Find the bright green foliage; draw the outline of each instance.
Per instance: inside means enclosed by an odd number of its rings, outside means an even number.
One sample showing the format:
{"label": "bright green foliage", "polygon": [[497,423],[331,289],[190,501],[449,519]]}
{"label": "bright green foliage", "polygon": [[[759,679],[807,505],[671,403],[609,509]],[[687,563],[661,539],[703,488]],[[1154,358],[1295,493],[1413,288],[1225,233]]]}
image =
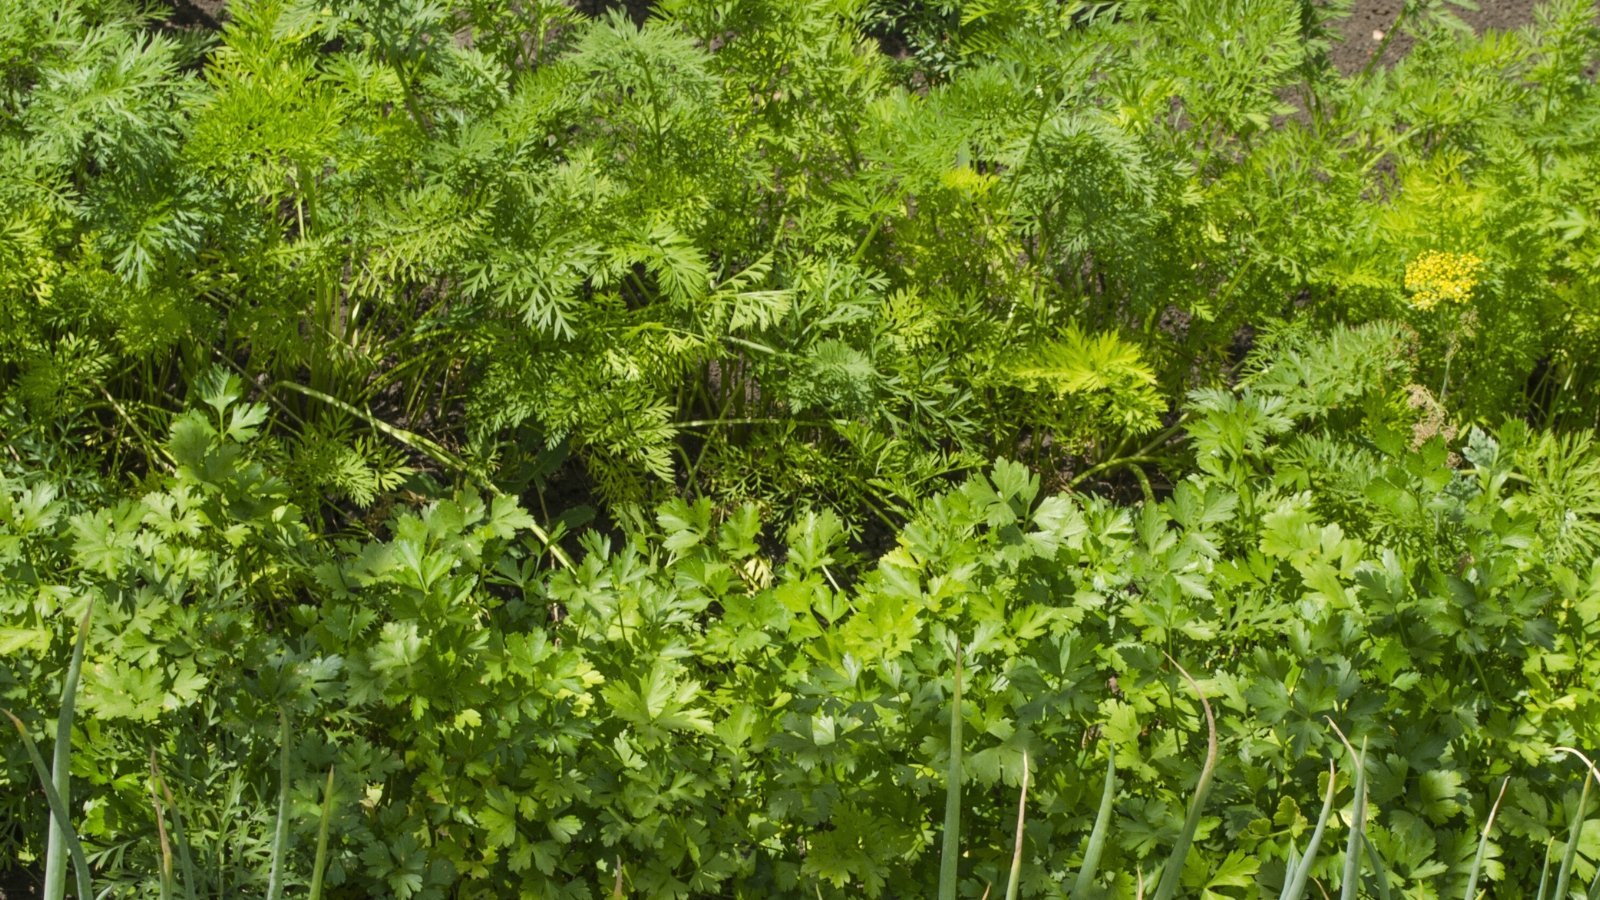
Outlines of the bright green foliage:
{"label": "bright green foliage", "polygon": [[[0,696],[27,739],[0,744],[0,860],[52,861],[49,793],[67,807],[95,886],[112,896],[877,897],[982,896],[1010,878],[1017,897],[1333,895],[1459,896],[1469,883],[1512,892],[1549,859],[1559,887],[1593,884],[1600,854],[1582,786],[1553,754],[1600,741],[1600,447],[1599,232],[1597,29],[1587,0],[1550,0],[1523,32],[1471,36],[1440,0],[1407,3],[1405,60],[1342,75],[1326,59],[1339,4],[1288,0],[662,0],[642,27],[618,13],[587,19],[559,0],[233,0],[220,31],[164,29],[134,0],[0,3]],[[63,764],[41,782],[44,743]],[[74,626],[95,609],[80,658]]]}
{"label": "bright green foliage", "polygon": [[[283,484],[243,453],[265,411],[237,403],[238,381],[218,377],[205,394],[210,403],[173,421],[167,446],[177,473],[142,496],[91,509],[53,484],[7,472],[0,542],[0,623],[7,664],[0,671],[0,701],[21,713],[56,709],[31,691],[58,679],[68,659],[52,650],[72,633],[66,618],[80,615],[91,600],[95,607],[78,705],[77,745],[71,754],[76,794],[92,793],[98,800],[80,807],[79,833],[102,846],[90,861],[120,860],[134,872],[154,859],[154,842],[128,841],[153,828],[148,788],[150,746],[158,747],[164,769],[182,789],[217,791],[217,803],[191,808],[192,797],[178,797],[190,839],[212,850],[265,855],[268,784],[255,784],[240,763],[271,773],[277,743],[272,705],[296,678],[269,629],[283,598],[303,578],[307,534]],[[11,768],[2,820],[29,822],[30,795],[16,789],[23,770]],[[227,870],[208,886],[219,894],[240,887],[241,870]],[[27,831],[7,834],[14,852]]]}
{"label": "bright green foliage", "polygon": [[[1114,808],[1094,883],[1130,895],[1138,871],[1151,886],[1180,828],[1204,756],[1202,708],[1162,652],[1194,672],[1218,717],[1218,765],[1177,893],[1224,898],[1280,888],[1292,846],[1306,847],[1329,760],[1343,758],[1327,718],[1366,749],[1367,835],[1395,889],[1459,891],[1469,875],[1492,786],[1512,778],[1480,878],[1490,884],[1525,884],[1578,785],[1553,760],[1555,746],[1594,744],[1596,660],[1587,652],[1600,604],[1591,508],[1555,524],[1528,512],[1555,454],[1562,472],[1596,464],[1586,445],[1546,446],[1519,427],[1417,441],[1394,331],[1366,328],[1311,342],[1278,333],[1238,390],[1197,396],[1186,425],[1200,468],[1162,500],[1126,506],[1084,495],[1043,495],[1038,478],[1011,462],[928,500],[877,561],[854,558],[833,513],[803,514],[774,552],[752,506],[723,516],[704,500],[662,505],[650,533],[624,545],[590,534],[574,569],[549,571],[530,516],[507,497],[468,491],[395,516],[378,541],[317,543],[258,457],[260,408],[239,402],[234,379],[209,379],[202,403],[173,422],[166,447],[177,468],[140,499],[97,509],[12,474],[0,507],[6,654],[0,692],[18,710],[49,710],[76,609],[97,598],[73,754],[83,836],[107,881],[149,890],[159,873],[148,794],[148,746],[163,759],[207,896],[262,892],[277,803],[280,708],[290,717],[287,897],[309,880],[330,763],[335,773],[326,884],[371,895],[595,896],[621,879],[635,897],[932,895],[952,733],[962,734],[959,896],[976,897],[1008,876],[1024,752],[1033,768],[1019,896],[1058,897],[1078,871],[1101,796],[1106,752],[1116,748]],[[44,824],[33,792],[7,790],[8,818]],[[952,730],[953,648],[960,642],[963,676],[962,729]],[[1308,875],[1327,885],[1344,858],[1324,852]],[[1580,847],[1573,875],[1587,883],[1594,856]],[[26,786],[33,773],[16,763],[0,776]],[[1335,368],[1350,374],[1337,390],[1321,378]],[[32,848],[42,827],[12,837]],[[1337,365],[1358,349],[1366,366]]]}
{"label": "bright green foliage", "polygon": [[[220,34],[156,33],[132,6],[111,0],[10,4],[0,16],[0,198],[0,383],[8,387],[2,427],[17,440],[72,439],[59,471],[123,464],[161,469],[160,432],[192,383],[219,360],[245,378],[270,410],[267,447],[302,504],[371,530],[399,489],[420,472],[496,477],[507,488],[566,498],[578,481],[619,514],[682,493],[787,518],[799,499],[897,524],[928,490],[999,455],[1023,459],[1055,485],[1123,464],[1172,463],[1170,418],[1189,389],[1221,384],[1264,323],[1402,320],[1416,333],[1420,393],[1458,419],[1493,424],[1504,412],[1592,427],[1596,352],[1593,135],[1598,93],[1584,73],[1600,45],[1584,0],[1551,1],[1524,33],[1470,38],[1439,1],[1411,4],[1415,50],[1399,65],[1343,77],[1325,61],[1335,3],[1174,1],[1116,3],[673,0],[642,28],[617,15],[585,21],[561,3],[238,0]],[[1478,259],[1447,305],[1406,286],[1419,260]],[[891,62],[871,34],[912,51]]]}

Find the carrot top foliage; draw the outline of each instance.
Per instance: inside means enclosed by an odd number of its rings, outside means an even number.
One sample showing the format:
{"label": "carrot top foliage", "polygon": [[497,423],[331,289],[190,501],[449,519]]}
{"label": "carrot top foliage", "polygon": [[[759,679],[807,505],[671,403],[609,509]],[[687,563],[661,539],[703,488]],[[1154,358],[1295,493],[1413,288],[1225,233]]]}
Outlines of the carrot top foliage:
{"label": "carrot top foliage", "polygon": [[[1001,455],[1023,459],[1052,482],[1175,471],[1170,425],[1186,391],[1227,383],[1257,330],[1274,321],[1403,321],[1415,334],[1419,381],[1455,420],[1492,424],[1508,413],[1564,428],[1595,425],[1595,239],[1592,230],[1595,31],[1582,2],[1550,3],[1526,32],[1474,38],[1453,27],[1447,5],[1423,2],[1407,20],[1418,44],[1400,65],[1343,78],[1325,61],[1335,4],[1071,3],[663,2],[641,28],[619,15],[583,20],[562,3],[235,2],[220,33],[162,30],[130,3],[65,0],[9,8],[2,23],[4,326],[0,359],[9,439],[72,445],[61,467],[161,470],[160,426],[213,364],[231,368],[268,407],[267,439],[299,496],[344,529],[414,477],[491,479],[516,492],[632,509],[675,495],[757,503],[784,520],[799,501],[898,523],[923,492]],[[1473,290],[1443,305],[1409,282],[1430,259],[1473,258]],[[888,32],[913,52],[891,59],[874,36]]]}
{"label": "carrot top foliage", "polygon": [[[1406,58],[1345,75],[1328,61],[1343,3],[1305,0],[658,0],[642,22],[556,0],[232,0],[215,29],[179,26],[166,5],[139,0],[0,3],[0,700],[26,736],[0,755],[0,859],[64,861],[67,817],[96,884],[124,894],[272,895],[311,884],[350,896],[982,896],[1129,895],[1239,897],[1298,883],[1428,893],[1529,880],[1552,840],[1558,881],[1593,877],[1584,782],[1552,761],[1556,747],[1594,747],[1592,635],[1600,532],[1600,229],[1600,35],[1588,0],[1549,0],[1522,32],[1473,35],[1441,0],[1405,3]],[[33,740],[61,762],[40,782]],[[1509,784],[1490,840],[1489,793]],[[1221,746],[1202,768],[1202,720]]]}

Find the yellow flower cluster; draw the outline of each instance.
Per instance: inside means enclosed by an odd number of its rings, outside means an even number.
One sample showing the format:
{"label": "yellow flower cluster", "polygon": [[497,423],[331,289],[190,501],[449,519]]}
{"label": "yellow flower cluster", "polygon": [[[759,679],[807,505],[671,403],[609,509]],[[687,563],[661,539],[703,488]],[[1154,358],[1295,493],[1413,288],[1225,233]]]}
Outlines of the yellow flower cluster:
{"label": "yellow flower cluster", "polygon": [[1469,301],[1480,279],[1484,263],[1480,257],[1470,253],[1463,254],[1429,250],[1423,253],[1406,266],[1405,287],[1412,295],[1411,304],[1419,310],[1428,311],[1442,303],[1463,304]]}

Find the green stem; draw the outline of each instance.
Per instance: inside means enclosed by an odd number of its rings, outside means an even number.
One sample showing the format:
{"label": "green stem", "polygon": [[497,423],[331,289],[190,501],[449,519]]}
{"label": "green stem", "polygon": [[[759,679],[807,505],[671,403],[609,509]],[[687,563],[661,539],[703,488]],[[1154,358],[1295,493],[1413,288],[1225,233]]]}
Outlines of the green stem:
{"label": "green stem", "polygon": [[1030,777],[1028,752],[1024,751],[1022,760],[1023,768],[1019,797],[1013,856],[1005,896],[1006,900],[1017,900],[1023,858],[1026,815],[1026,803]]}
{"label": "green stem", "polygon": [[1464,894],[1464,900],[1477,900],[1477,883],[1488,850],[1489,838],[1495,818],[1509,783],[1509,775],[1503,781],[1500,791],[1487,816]]}
{"label": "green stem", "polygon": [[1359,74],[1359,78],[1365,79],[1381,59],[1388,47],[1402,27],[1409,15],[1413,11],[1415,4],[1407,0],[1402,6],[1389,30],[1385,32],[1379,44],[1366,63]]}
{"label": "green stem", "polygon": [[287,713],[280,709],[280,722],[279,775],[277,812],[271,848],[269,879],[265,900],[280,900],[283,890],[283,866],[287,848],[288,826],[290,752],[289,745],[290,734]]}
{"label": "green stem", "polygon": [[[77,836],[71,825],[66,804],[52,782],[50,773],[33,739],[22,722],[8,710],[0,710],[12,723],[19,735],[44,792],[51,815],[52,829],[59,827],[63,831],[65,843],[75,870],[80,897],[93,897],[87,860]],[[60,898],[65,896],[65,863],[46,857],[46,890],[50,889],[52,872],[59,872],[60,887],[56,889]],[[50,894],[40,894],[49,900]]]}
{"label": "green stem", "polygon": [[858,264],[864,255],[879,231],[886,214],[880,214],[875,216],[867,232],[852,255],[851,264]]}
{"label": "green stem", "polygon": [[962,677],[963,673],[961,648],[958,640],[954,650],[954,666],[947,787],[938,892],[938,900],[956,900],[958,887],[958,868],[962,765]]}
{"label": "green stem", "polygon": [[[71,802],[71,738],[77,693],[93,609],[92,599],[79,623],[77,638],[64,680],[52,756],[51,784],[64,810]],[[72,852],[67,848],[71,827],[64,816],[59,820],[53,818],[47,836],[45,900],[61,900],[65,893],[66,858]],[[86,873],[79,871],[80,892],[86,880]],[[76,845],[76,837],[69,841]]]}
{"label": "green stem", "polygon": [[[308,387],[287,381],[280,381],[273,384],[269,390],[282,387],[321,401],[360,419],[375,429],[434,460],[469,477],[496,496],[503,494],[499,488],[481,474],[468,462],[427,437],[394,426],[340,399]],[[529,529],[564,567],[571,569],[576,566],[568,553],[555,542],[545,530],[537,524],[530,524]]]}
{"label": "green stem", "polygon": [[1108,744],[1108,761],[1101,800],[1082,863],[1071,896],[1076,900],[1083,900],[1089,896],[1103,851],[1109,827],[1117,785],[1115,763],[1116,748]]}
{"label": "green stem", "polygon": [[1176,894],[1182,869],[1198,827],[1216,768],[1219,754],[1217,732],[1213,711],[1203,691],[1193,677],[1168,654],[1167,658],[1194,690],[1202,706],[1207,728],[1207,751],[1186,818],[1170,856],[1164,867],[1154,895],[1155,900],[1171,900]]}
{"label": "green stem", "polygon": [[[1080,483],[1101,472],[1127,465],[1153,464],[1161,462],[1161,458],[1146,456],[1130,456],[1108,460],[1091,467],[1078,475],[1069,483],[1069,487],[1076,488]],[[1142,471],[1137,470],[1140,478],[1144,478]]]}
{"label": "green stem", "polygon": [[334,768],[330,765],[325,785],[324,796],[319,825],[315,861],[308,896],[312,900],[321,900],[328,857],[328,850],[334,787]]}

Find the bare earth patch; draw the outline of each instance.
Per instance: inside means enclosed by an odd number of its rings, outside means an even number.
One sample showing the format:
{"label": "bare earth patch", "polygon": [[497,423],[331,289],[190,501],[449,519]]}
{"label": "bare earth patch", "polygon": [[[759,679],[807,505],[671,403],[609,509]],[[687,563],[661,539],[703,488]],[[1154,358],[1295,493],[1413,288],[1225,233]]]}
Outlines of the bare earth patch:
{"label": "bare earth patch", "polygon": [[[1330,51],[1332,60],[1342,73],[1351,74],[1363,68],[1382,44],[1383,37],[1394,27],[1405,0],[1357,0],[1352,13],[1341,25],[1344,39]],[[1457,14],[1480,34],[1489,29],[1513,30],[1530,23],[1540,0],[1479,0],[1477,11],[1458,9]],[[1380,65],[1391,65],[1410,50],[1411,40],[1403,34],[1398,34],[1384,47]]]}

